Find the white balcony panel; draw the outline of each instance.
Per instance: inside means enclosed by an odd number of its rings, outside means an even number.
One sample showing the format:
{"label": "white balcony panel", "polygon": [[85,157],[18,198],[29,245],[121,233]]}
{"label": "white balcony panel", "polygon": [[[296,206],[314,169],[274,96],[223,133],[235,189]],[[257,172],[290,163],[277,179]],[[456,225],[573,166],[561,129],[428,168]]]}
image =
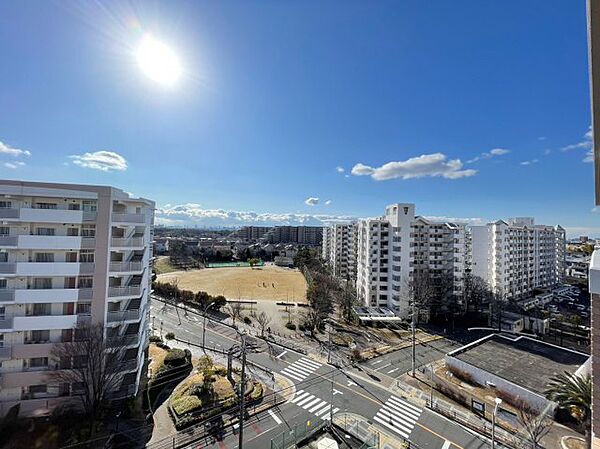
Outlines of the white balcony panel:
{"label": "white balcony panel", "polygon": [[19,249],[47,249],[51,250],[70,249],[87,249],[94,248],[94,243],[95,239],[75,236],[54,236],[32,235],[19,235],[17,245]]}
{"label": "white balcony panel", "polygon": [[90,263],[80,263],[58,262],[51,263],[29,262],[20,262],[16,264],[16,276],[76,276],[84,274],[92,274],[94,269],[94,264]]}
{"label": "white balcony panel", "polygon": [[28,303],[43,303],[47,302],[51,303],[64,302],[74,302],[83,299],[91,299],[92,295],[92,289],[22,289],[14,291],[15,297],[14,302],[23,304]]}
{"label": "white balcony panel", "polygon": [[77,323],[77,315],[55,315],[53,316],[21,316],[13,318],[13,329],[16,331],[35,330],[58,329],[67,329],[75,327]]}
{"label": "white balcony panel", "polygon": [[81,223],[87,219],[92,218],[88,212],[68,210],[52,209],[20,208],[20,221],[51,223]]}

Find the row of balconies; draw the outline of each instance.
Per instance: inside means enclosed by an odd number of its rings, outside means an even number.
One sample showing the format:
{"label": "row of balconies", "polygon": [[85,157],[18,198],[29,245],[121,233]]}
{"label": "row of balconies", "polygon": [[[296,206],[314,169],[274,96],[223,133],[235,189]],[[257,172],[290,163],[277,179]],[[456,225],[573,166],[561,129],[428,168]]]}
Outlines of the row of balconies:
{"label": "row of balconies", "polygon": [[97,213],[93,211],[69,210],[64,208],[48,209],[39,208],[35,207],[4,208],[0,210],[0,219],[5,220],[14,220],[30,222],[63,223],[76,223],[87,222],[96,220]]}
{"label": "row of balconies", "polygon": [[[0,236],[0,247],[27,249],[94,249],[96,245],[96,239],[93,237],[67,236],[24,234],[25,235],[4,236]],[[132,237],[130,238],[111,238],[111,247],[124,248],[128,247],[137,248],[141,248],[145,246],[143,237]]]}

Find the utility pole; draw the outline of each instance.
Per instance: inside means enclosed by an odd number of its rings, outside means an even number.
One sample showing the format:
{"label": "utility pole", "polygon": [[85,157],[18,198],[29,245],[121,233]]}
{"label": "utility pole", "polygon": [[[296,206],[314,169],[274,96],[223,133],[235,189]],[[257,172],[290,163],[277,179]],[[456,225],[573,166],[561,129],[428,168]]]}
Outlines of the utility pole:
{"label": "utility pole", "polygon": [[416,321],[415,308],[415,301],[413,298],[412,305],[412,314],[411,323],[412,345],[412,377],[415,378],[416,360],[416,326],[415,319]]}
{"label": "utility pole", "polygon": [[[331,395],[329,415],[330,420],[329,421],[329,428],[332,429],[333,413],[334,388],[334,380],[335,370],[332,370],[331,385]],[[329,321],[328,344],[328,364],[331,363],[331,344],[332,346],[331,333],[332,325]]]}
{"label": "utility pole", "polygon": [[238,448],[241,449],[243,448],[243,428],[244,424],[245,404],[245,390],[246,382],[245,378],[246,358],[246,342],[244,334],[240,334],[241,338],[241,358],[242,366],[241,370],[240,391],[240,401],[239,426],[239,433]]}

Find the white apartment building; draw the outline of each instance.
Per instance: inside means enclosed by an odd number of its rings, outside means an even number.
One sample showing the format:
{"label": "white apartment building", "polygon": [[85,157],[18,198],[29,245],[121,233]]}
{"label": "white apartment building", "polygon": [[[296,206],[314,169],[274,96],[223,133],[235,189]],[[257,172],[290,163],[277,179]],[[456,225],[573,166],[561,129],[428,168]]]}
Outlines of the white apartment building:
{"label": "white apartment building", "polygon": [[116,398],[137,394],[148,342],[149,295],[151,276],[150,263],[152,256],[154,202],[134,197],[113,187],[10,181],[0,181],[0,418],[14,405],[20,402],[20,414],[24,416],[47,412],[77,393],[75,385],[52,384],[48,371],[68,368],[73,360],[53,360],[51,352],[54,345],[72,341],[75,327],[87,323],[103,323],[107,340],[122,348],[122,377],[119,388],[112,394]]}
{"label": "white apartment building", "polygon": [[465,225],[458,223],[436,222],[415,215],[415,204],[394,204],[387,207],[385,216],[378,218],[360,220],[357,227],[357,281],[356,285],[358,298],[365,306],[386,307],[401,316],[407,316],[409,312],[409,302],[408,291],[410,283],[416,273],[422,273],[432,277],[448,279],[453,285],[453,292],[458,295],[462,290],[465,262]]}
{"label": "white apartment building", "polygon": [[484,225],[471,227],[471,273],[484,279],[493,291],[503,295],[505,299],[519,299],[531,296],[534,289],[552,287],[562,282],[565,274],[565,230],[559,226],[534,225],[534,218],[520,217],[505,221],[501,220]]}
{"label": "white apartment building", "polygon": [[348,223],[346,224],[336,224],[323,230],[322,256],[328,263],[331,268],[333,274],[341,280],[354,282],[356,280],[358,231],[358,223]]}

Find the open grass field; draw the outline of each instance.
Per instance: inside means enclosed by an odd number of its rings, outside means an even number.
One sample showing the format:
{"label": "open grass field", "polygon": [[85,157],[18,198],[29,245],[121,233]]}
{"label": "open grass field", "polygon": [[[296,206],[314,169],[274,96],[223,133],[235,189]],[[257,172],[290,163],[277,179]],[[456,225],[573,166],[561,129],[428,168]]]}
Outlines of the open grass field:
{"label": "open grass field", "polygon": [[223,295],[228,299],[263,300],[306,302],[306,291],[307,287],[304,277],[300,271],[293,269],[279,267],[272,265],[267,265],[259,268],[240,267],[230,268],[214,268],[172,272],[159,275],[157,280],[161,282],[171,282],[177,277],[179,288],[195,291],[204,291],[212,295]]}

